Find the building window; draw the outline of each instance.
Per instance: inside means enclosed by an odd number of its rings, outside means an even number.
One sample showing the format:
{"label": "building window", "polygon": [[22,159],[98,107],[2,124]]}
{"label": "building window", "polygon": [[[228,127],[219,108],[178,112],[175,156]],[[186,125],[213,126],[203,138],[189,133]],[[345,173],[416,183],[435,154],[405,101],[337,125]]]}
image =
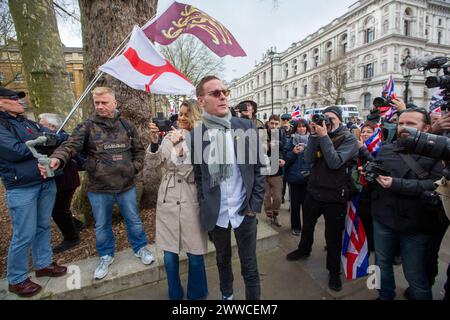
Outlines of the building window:
{"label": "building window", "polygon": [[286,80],[289,76],[289,66],[286,62],[285,67],[285,78]]}
{"label": "building window", "polygon": [[68,75],[69,81],[74,82],[75,81],[74,76],[75,75],[71,72],[70,71]]}
{"label": "building window", "polygon": [[366,34],[365,43],[368,44],[372,42],[373,40],[374,42],[374,29],[372,28],[370,28],[366,30]]}
{"label": "building window", "polygon": [[263,85],[267,84],[266,83],[266,72],[264,72],[263,75],[263,80],[262,78],[263,82]]}
{"label": "building window", "polygon": [[385,20],[383,24],[383,33],[386,33],[384,34],[388,33],[389,27],[389,21],[387,20]]}
{"label": "building window", "polygon": [[440,30],[438,33],[438,38],[437,43],[440,44],[441,44],[442,40],[442,33]]}
{"label": "building window", "polygon": [[294,87],[294,97],[297,97],[298,95],[298,91],[297,84],[295,84]]}
{"label": "building window", "polygon": [[425,21],[427,23],[429,23],[429,16],[426,16]]}
{"label": "building window", "polygon": [[374,74],[374,64],[372,63],[365,65],[364,70],[364,79],[369,79],[373,78]]}
{"label": "building window", "polygon": [[427,29],[425,29],[425,35],[427,39],[429,35],[429,30]]}
{"label": "building window", "polygon": [[3,73],[1,71],[0,74],[0,83],[4,81],[5,79],[5,77]]}
{"label": "building window", "polygon": [[371,94],[370,93],[366,93],[365,95],[364,93],[364,107],[366,110],[370,110],[371,108],[372,101],[371,96]]}
{"label": "building window", "polygon": [[342,74],[342,85],[345,86],[347,84],[348,78],[347,74],[346,72]]}
{"label": "building window", "polygon": [[317,47],[314,51],[314,66],[317,67],[318,67],[319,63],[319,50]]}
{"label": "building window", "polygon": [[289,90],[286,90],[286,99],[289,99]]}
{"label": "building window", "polygon": [[438,21],[438,25],[441,26],[442,24],[442,19],[439,19]]}
{"label": "building window", "polygon": [[332,76],[330,75],[329,74],[326,80],[326,86],[328,91],[330,91],[332,88]]}
{"label": "building window", "polygon": [[382,71],[383,73],[387,73],[388,64],[387,60],[383,60],[382,65]]}
{"label": "building window", "polygon": [[316,93],[319,91],[319,81],[317,80],[315,80],[313,84],[313,92]]}
{"label": "building window", "polygon": [[263,101],[265,105],[267,102],[267,95],[266,91],[264,91],[263,96]]}
{"label": "building window", "polygon": [[307,56],[306,53],[303,57],[303,69],[305,73],[307,70]]}
{"label": "building window", "polygon": [[306,96],[308,92],[308,88],[307,84],[304,84],[303,89],[303,94]]}
{"label": "building window", "polygon": [[404,35],[406,36],[410,36],[411,34],[411,22],[409,20],[405,20],[404,23]]}
{"label": "building window", "polygon": [[293,62],[293,71],[294,75],[297,74],[298,69],[297,64],[297,59],[294,59]]}
{"label": "building window", "polygon": [[259,74],[256,79],[256,84],[258,88],[260,85],[260,79]]}

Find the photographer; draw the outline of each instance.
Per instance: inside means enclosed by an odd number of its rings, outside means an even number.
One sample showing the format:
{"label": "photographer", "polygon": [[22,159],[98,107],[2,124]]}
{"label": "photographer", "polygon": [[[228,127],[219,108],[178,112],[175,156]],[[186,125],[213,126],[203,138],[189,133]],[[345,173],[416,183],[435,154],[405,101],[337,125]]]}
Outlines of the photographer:
{"label": "photographer", "polygon": [[[374,220],[374,235],[376,263],[381,268],[381,288],[378,295],[381,300],[390,300],[395,298],[395,282],[393,270],[394,257],[400,244],[404,275],[410,286],[406,294],[410,299],[419,300],[432,299],[431,285],[426,272],[426,261],[432,235],[436,227],[437,210],[430,205],[425,192],[435,190],[434,182],[442,176],[443,165],[441,161],[421,156],[402,153],[404,149],[395,142],[389,143],[384,142],[376,159],[385,171],[391,172],[391,176],[377,176],[372,193],[372,213]],[[399,118],[397,134],[405,126],[412,127],[427,133],[430,129],[430,118],[426,110],[422,108],[412,108],[403,111]]]}
{"label": "photographer", "polygon": [[251,120],[255,125],[257,129],[265,129],[265,124],[256,118],[257,109],[257,105],[254,101],[250,100],[246,100],[241,102],[236,106],[235,111],[240,113],[240,117],[242,118]]}
{"label": "photographer", "polygon": [[342,287],[340,276],[340,258],[342,246],[342,240],[347,204],[353,194],[353,184],[351,180],[351,168],[355,165],[358,154],[358,146],[356,138],[351,134],[342,122],[342,110],[338,107],[333,106],[325,109],[323,115],[313,118],[311,125],[311,133],[305,153],[305,161],[313,164],[307,188],[308,193],[305,200],[304,209],[304,224],[298,249],[287,255],[287,260],[293,261],[309,257],[314,239],[314,228],[319,217],[323,214],[325,219],[325,235],[327,247],[327,268],[330,272],[329,283],[329,288],[335,291],[340,291]]}

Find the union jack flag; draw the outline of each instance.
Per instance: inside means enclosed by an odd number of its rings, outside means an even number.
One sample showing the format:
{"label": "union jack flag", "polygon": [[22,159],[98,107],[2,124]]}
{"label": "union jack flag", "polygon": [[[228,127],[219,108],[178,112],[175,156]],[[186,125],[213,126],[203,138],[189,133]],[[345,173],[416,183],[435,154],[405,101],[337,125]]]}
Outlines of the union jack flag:
{"label": "union jack flag", "polygon": [[345,275],[348,280],[356,279],[368,275],[369,257],[367,240],[363,226],[357,213],[360,198],[360,194],[357,194],[352,200],[348,202],[347,209],[347,213],[345,223],[345,228],[343,237],[343,241],[341,259]]}
{"label": "union jack flag", "polygon": [[[382,95],[383,97],[387,98],[396,99],[395,88],[395,83],[393,78],[391,74],[383,90]],[[387,107],[383,108],[385,110],[381,110],[381,116],[383,116],[387,122],[388,121],[389,121],[397,111],[396,107],[392,106],[385,106]]]}
{"label": "union jack flag", "polygon": [[380,128],[378,126],[375,130],[374,134],[365,142],[365,144],[369,152],[375,157],[378,153],[380,151],[382,140],[382,132]]}
{"label": "union jack flag", "polygon": [[392,97],[392,96],[394,93],[395,89],[395,85],[394,80],[391,74],[390,77],[387,82],[383,90],[383,97]]}
{"label": "union jack flag", "polygon": [[302,118],[300,106],[296,106],[296,107],[292,113],[291,116],[292,119],[295,120]]}

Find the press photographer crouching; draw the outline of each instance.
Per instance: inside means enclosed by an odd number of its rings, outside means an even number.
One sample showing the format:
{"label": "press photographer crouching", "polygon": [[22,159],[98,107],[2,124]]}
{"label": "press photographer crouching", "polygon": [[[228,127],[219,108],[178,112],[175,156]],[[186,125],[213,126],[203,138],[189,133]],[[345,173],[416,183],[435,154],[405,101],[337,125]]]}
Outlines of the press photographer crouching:
{"label": "press photographer crouching", "polygon": [[358,153],[358,146],[357,141],[342,122],[342,110],[338,107],[333,106],[325,109],[322,115],[315,116],[311,125],[311,135],[304,153],[305,161],[313,164],[307,187],[307,193],[304,205],[304,212],[303,216],[304,222],[298,249],[287,255],[287,260],[293,261],[309,257],[314,239],[314,229],[319,217],[323,214],[325,219],[325,235],[327,247],[327,268],[329,272],[329,288],[335,291],[340,291],[342,287],[340,276],[340,258],[342,246],[342,236],[344,227],[347,204],[352,195],[353,185],[351,178],[352,167],[356,164]]}
{"label": "press photographer crouching", "polygon": [[[432,300],[431,284],[427,271],[427,262],[430,261],[429,250],[433,235],[437,231],[438,221],[437,216],[438,210],[430,204],[429,193],[435,189],[434,182],[442,176],[443,166],[441,161],[422,156],[406,154],[404,148],[395,141],[391,143],[384,142],[379,153],[376,158],[377,162],[384,171],[389,172],[391,176],[376,174],[376,181],[373,185],[372,198],[372,213],[374,220],[374,235],[376,263],[381,269],[381,288],[379,292],[379,300],[391,300],[395,298],[395,280],[393,270],[394,257],[400,244],[403,271],[409,286],[405,294],[408,299],[417,300]],[[403,111],[399,117],[397,133],[403,130],[405,126],[414,128],[422,132],[427,132],[431,129],[429,113],[424,108],[411,108]]]}

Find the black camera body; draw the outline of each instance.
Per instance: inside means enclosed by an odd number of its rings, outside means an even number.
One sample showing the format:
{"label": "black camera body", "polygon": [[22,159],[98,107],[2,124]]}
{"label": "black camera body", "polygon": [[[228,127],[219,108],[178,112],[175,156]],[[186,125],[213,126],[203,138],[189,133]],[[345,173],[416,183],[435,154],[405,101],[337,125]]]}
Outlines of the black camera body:
{"label": "black camera body", "polygon": [[376,97],[373,101],[373,103],[374,107],[379,108],[391,105],[392,101],[391,97]]}
{"label": "black camera body", "polygon": [[235,107],[235,111],[240,112],[240,113],[244,112],[248,110],[247,103],[240,103]]}
{"label": "black camera body", "polygon": [[375,182],[377,177],[380,176],[389,176],[391,175],[389,171],[385,170],[379,163],[375,162],[368,162],[363,166],[363,170],[365,173],[365,180],[369,183],[373,183]]}
{"label": "black camera body", "polygon": [[157,126],[160,132],[168,132],[170,131],[173,124],[173,123],[171,120],[165,119],[165,117],[163,112],[158,112],[156,118],[153,118],[153,124],[154,122]]}
{"label": "black camera body", "polygon": [[312,122],[318,125],[323,126],[323,124],[324,122],[326,126],[331,125],[331,121],[330,121],[329,117],[323,114],[316,114],[312,116]]}

